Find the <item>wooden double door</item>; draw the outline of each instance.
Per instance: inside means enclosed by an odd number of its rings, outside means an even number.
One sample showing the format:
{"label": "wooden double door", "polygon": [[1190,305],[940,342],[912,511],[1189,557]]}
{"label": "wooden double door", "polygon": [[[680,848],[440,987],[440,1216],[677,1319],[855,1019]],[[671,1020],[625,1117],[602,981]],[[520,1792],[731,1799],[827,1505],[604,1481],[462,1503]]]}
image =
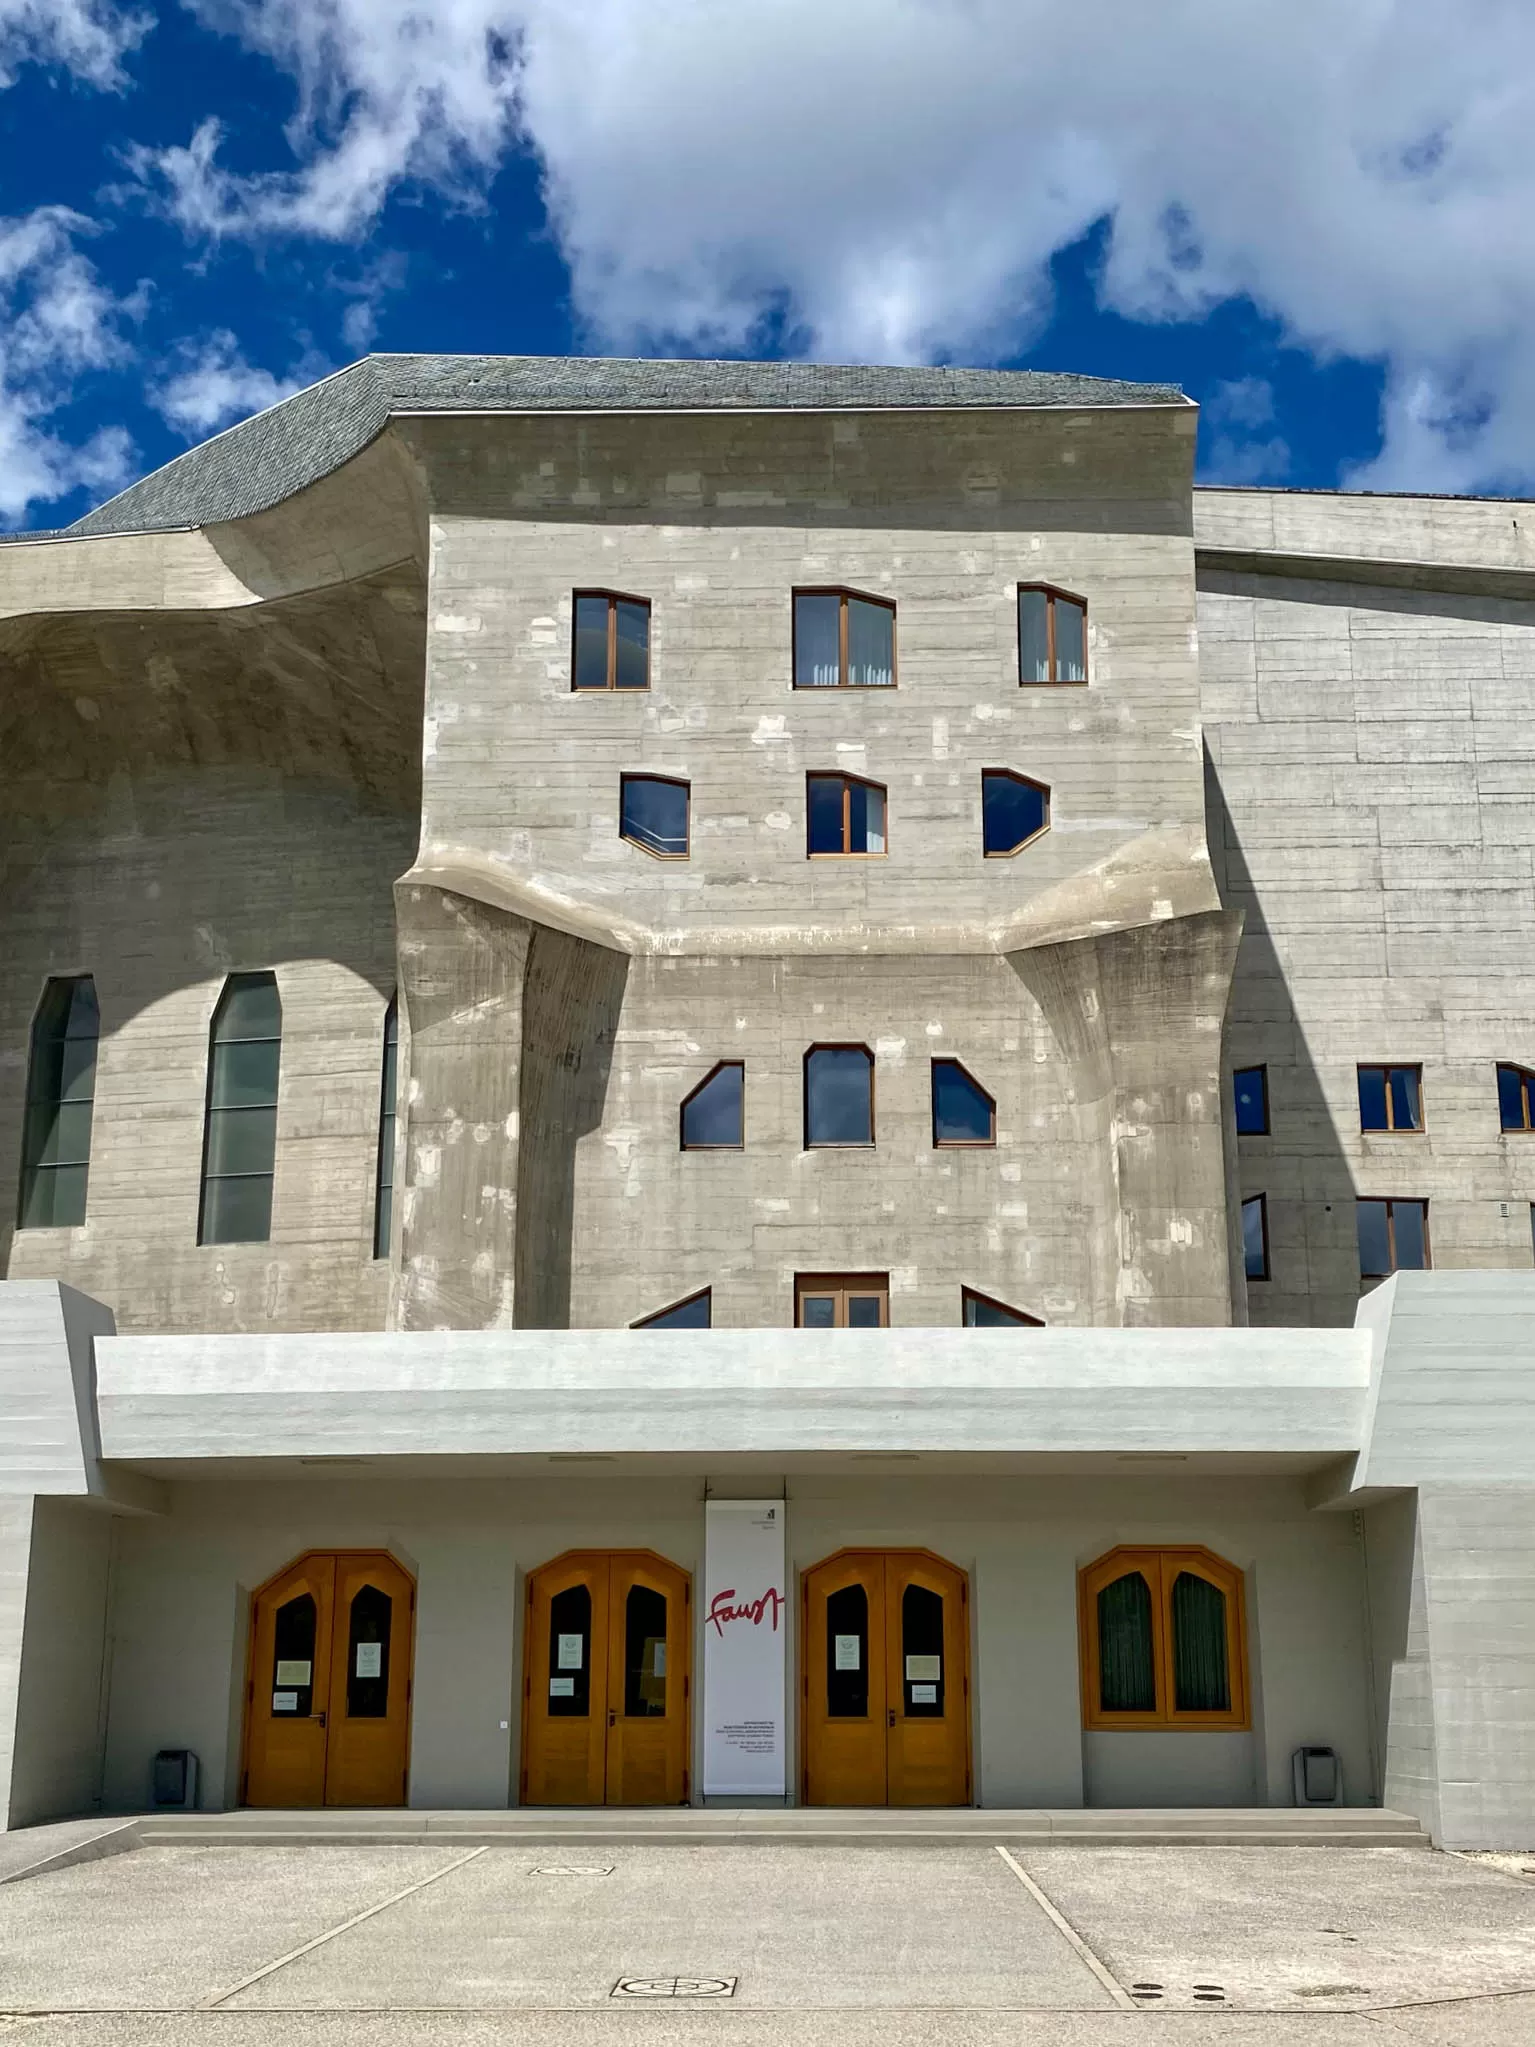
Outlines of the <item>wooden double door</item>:
{"label": "wooden double door", "polygon": [[524,1679],[521,1798],[528,1805],[668,1805],[688,1802],[690,1580],[687,1573],[649,1550],[570,1551],[529,1574],[523,1651]]}
{"label": "wooden double door", "polygon": [[929,1552],[914,1550],[842,1550],[804,1573],[802,1580],[802,1796],[806,1804],[842,1806],[939,1806],[968,1804],[971,1799],[968,1587],[965,1573]]}
{"label": "wooden double door", "polygon": [[406,1801],[415,1596],[411,1576],[385,1551],[308,1552],[260,1588],[254,1597],[248,1670],[242,1802],[248,1806],[290,1808],[326,1806],[393,1807]]}

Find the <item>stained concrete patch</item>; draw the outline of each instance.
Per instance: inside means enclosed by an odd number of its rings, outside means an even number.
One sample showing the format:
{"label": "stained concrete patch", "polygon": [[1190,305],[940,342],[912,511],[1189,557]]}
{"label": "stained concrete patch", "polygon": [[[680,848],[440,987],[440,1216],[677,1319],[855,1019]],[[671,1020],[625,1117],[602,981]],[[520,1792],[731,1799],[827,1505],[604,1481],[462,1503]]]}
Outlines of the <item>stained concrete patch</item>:
{"label": "stained concrete patch", "polygon": [[1197,1983],[1221,1984],[1229,2006],[1338,2011],[1499,1991],[1535,1990],[1535,1890],[1456,1858],[1408,1849],[1316,1850],[1297,1847],[1274,1852],[1257,1849],[1049,1849],[1018,1857],[1062,1913],[1126,1986],[1157,1982],[1162,2006],[1192,2007]]}
{"label": "stained concrete patch", "polygon": [[453,1875],[243,1992],[231,2008],[599,2007],[621,1976],[738,1978],[733,2007],[943,2009],[995,2007],[1113,2009],[1107,1993],[993,1852],[982,1847],[859,1850],[755,1845],[613,1851],[614,1873],[602,1879],[532,1878],[526,1851],[492,1849]]}
{"label": "stained concrete patch", "polygon": [[462,1849],[434,1848],[316,1848],[299,1851],[256,1848],[145,1849],[0,1887],[0,2010],[79,2008],[104,2009],[188,2005],[233,1984],[283,1953],[457,1859]]}

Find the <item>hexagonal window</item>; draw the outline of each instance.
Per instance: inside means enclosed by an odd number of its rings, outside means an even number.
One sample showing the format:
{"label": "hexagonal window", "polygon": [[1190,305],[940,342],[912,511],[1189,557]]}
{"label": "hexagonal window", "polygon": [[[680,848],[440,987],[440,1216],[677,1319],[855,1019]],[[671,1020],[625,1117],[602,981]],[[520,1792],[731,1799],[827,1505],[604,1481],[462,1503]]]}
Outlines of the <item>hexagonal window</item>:
{"label": "hexagonal window", "polygon": [[1009,857],[1019,852],[1050,827],[1050,788],[1014,771],[988,770],[982,772],[983,845],[986,858]]}

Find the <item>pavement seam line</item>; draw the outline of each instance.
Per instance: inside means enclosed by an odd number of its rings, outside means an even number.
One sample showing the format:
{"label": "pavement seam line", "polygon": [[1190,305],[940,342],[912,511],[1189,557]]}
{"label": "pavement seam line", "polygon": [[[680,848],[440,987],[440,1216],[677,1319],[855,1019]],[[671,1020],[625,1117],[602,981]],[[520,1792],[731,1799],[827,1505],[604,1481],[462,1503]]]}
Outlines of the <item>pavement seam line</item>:
{"label": "pavement seam line", "polygon": [[996,1843],[996,1852],[1084,1964],[1108,1992],[1116,2005],[1121,2009],[1137,2011],[1141,2008],[1037,1883],[1024,1869],[1005,1846]]}
{"label": "pavement seam line", "polygon": [[489,1852],[488,1844],[483,1844],[423,1878],[398,1890],[391,1895],[275,1959],[233,1985],[202,2000],[191,2009],[200,2011],[213,2011],[240,1993],[344,1933],[463,1867],[469,1862]]}

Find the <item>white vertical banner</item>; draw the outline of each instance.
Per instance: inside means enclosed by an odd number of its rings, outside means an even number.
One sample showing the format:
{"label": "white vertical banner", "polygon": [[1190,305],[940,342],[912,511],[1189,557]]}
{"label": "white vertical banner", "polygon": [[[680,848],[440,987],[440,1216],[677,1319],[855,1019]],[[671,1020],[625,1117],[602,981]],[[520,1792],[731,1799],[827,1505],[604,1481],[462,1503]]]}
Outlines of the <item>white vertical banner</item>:
{"label": "white vertical banner", "polygon": [[782,1797],[786,1794],[785,1661],[788,1626],[783,1500],[749,1501],[709,1499],[705,1504],[706,1532],[702,1617],[704,1633],[704,1719],[703,1794],[707,1797]]}

